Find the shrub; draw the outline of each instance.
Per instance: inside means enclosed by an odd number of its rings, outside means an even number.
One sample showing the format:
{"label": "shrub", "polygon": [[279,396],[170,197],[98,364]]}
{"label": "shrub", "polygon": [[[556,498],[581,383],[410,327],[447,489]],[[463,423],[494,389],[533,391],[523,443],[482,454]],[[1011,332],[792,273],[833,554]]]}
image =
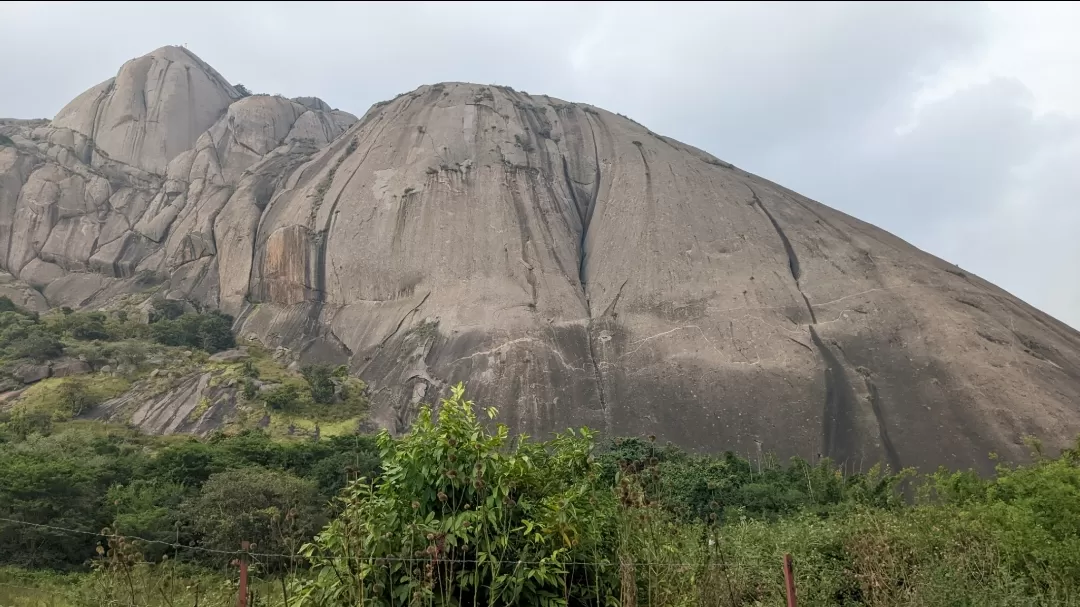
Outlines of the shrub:
{"label": "shrub", "polygon": [[254,399],[257,395],[258,391],[254,382],[249,378],[245,378],[243,385],[242,392],[244,399],[250,401]]}
{"label": "shrub", "polygon": [[96,340],[108,340],[113,338],[105,328],[106,314],[99,312],[78,312],[64,315],[57,324],[57,328],[65,332],[75,339],[87,341]]}
{"label": "shrub", "polygon": [[300,371],[308,384],[312,400],[317,403],[326,404],[333,402],[335,394],[335,386],[332,380],[333,370],[329,365],[321,364],[304,366]]}
{"label": "shrub", "polygon": [[63,344],[52,334],[39,327],[36,327],[27,332],[26,336],[16,340],[8,347],[9,354],[17,358],[29,358],[39,362],[62,356],[64,349]]}
{"label": "shrub", "polygon": [[[378,438],[385,473],[377,486],[366,479],[353,482],[343,491],[342,513],[301,551],[312,562],[313,576],[296,587],[299,605],[399,604],[407,599],[438,604],[506,604],[559,605],[601,601],[614,587],[613,569],[592,565],[614,551],[615,504],[611,492],[600,488],[600,470],[591,456],[593,445],[589,432],[563,434],[546,443],[509,439],[508,429],[500,424],[493,434],[477,419],[472,401],[465,401],[460,383],[442,403],[436,422],[429,407],[423,408],[413,429],[397,442],[384,431]],[[358,559],[351,576],[335,576],[336,560],[346,554]]]}
{"label": "shrub", "polygon": [[178,538],[181,504],[192,491],[183,485],[156,479],[137,479],[125,484],[114,485],[108,491],[106,498],[115,533],[152,540],[140,546],[144,557],[151,561],[160,561],[162,556],[171,550],[169,544],[185,538]]}
{"label": "shrub", "polygon": [[163,317],[155,321],[150,327],[150,335],[153,340],[164,345],[182,347],[199,348],[211,353],[235,347],[235,337],[231,331],[233,317],[214,311],[206,314],[186,313],[172,320]]}
{"label": "shrub", "polygon": [[181,317],[186,311],[186,305],[184,301],[180,300],[172,300],[161,298],[153,300],[151,310],[149,314],[149,322],[152,324],[162,320],[175,320]]}
{"label": "shrub", "polygon": [[286,384],[274,388],[266,393],[263,398],[266,404],[270,409],[277,410],[283,410],[291,408],[299,398],[299,390],[294,384]]}
{"label": "shrub", "polygon": [[19,408],[9,414],[4,424],[6,429],[22,440],[33,434],[48,435],[52,429],[52,416],[50,412],[43,410],[27,410]]}

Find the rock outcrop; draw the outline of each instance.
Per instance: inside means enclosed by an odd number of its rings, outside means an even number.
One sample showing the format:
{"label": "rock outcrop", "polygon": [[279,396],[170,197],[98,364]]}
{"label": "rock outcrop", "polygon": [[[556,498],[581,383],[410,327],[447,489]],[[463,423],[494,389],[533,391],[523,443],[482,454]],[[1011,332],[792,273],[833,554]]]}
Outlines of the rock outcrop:
{"label": "rock outcrop", "polygon": [[884,461],[892,466],[992,468],[988,453],[1023,458],[1022,435],[1034,434],[1051,446],[1066,446],[1080,431],[1080,334],[1000,289],[871,226],[605,110],[499,87],[454,83],[425,86],[373,107],[358,121],[315,98],[244,97],[208,66],[183,49],[167,48],[126,64],[116,78],[80,95],[49,124],[0,122],[0,132],[12,141],[0,151],[0,267],[41,291],[49,305],[97,305],[155,284],[170,296],[216,306],[237,317],[237,330],[306,358],[344,362],[371,387],[375,422],[399,432],[408,426],[420,402],[432,402],[448,384],[463,380],[478,401],[495,405],[514,430],[537,434],[585,424],[613,435],[650,434],[696,449],[834,457],[853,469]]}

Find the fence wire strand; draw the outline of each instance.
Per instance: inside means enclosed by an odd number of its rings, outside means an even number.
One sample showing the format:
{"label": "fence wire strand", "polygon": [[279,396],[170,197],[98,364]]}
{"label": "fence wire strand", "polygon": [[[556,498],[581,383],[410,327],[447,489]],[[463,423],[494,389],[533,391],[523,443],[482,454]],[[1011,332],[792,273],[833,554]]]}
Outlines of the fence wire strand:
{"label": "fence wire strand", "polygon": [[[60,532],[97,537],[132,540],[186,550],[236,557],[243,556],[270,559],[312,560],[310,558],[299,554],[267,553],[239,550],[224,550],[152,539],[131,535],[86,531],[0,517],[0,523],[9,523]],[[483,559],[437,558],[427,557],[368,556],[336,557],[320,555],[316,559],[331,561],[346,561],[365,562],[374,564],[395,563],[410,563],[491,564],[500,563],[511,565],[605,566],[620,567],[619,563],[611,560],[603,561],[547,561]],[[727,569],[726,565],[716,562],[633,562],[634,567],[717,567]],[[143,561],[150,564],[158,564],[148,561]]]}

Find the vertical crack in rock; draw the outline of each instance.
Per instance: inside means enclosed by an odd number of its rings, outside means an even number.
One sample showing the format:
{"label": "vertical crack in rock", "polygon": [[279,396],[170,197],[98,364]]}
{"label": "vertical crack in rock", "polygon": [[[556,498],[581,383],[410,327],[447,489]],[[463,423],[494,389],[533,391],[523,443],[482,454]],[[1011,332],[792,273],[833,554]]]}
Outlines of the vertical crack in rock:
{"label": "vertical crack in rock", "polygon": [[[337,209],[343,194],[364,164],[368,156],[379,140],[389,121],[382,120],[384,112],[379,112],[379,118],[382,123],[377,132],[370,137],[369,143],[362,156],[349,176],[337,193],[328,211],[326,220],[322,229],[315,235],[316,257],[315,269],[316,275],[315,295],[321,312],[321,304],[326,301],[326,246],[337,213]],[[353,153],[345,142],[353,140],[344,137],[340,140],[345,147],[343,154],[337,162],[338,166]],[[398,113],[398,116],[405,110],[401,109]],[[361,131],[357,130],[357,139]],[[332,185],[332,178],[328,187]],[[332,170],[336,172],[336,167]]]}
{"label": "vertical crack in rock", "polygon": [[[801,269],[798,258],[789,238],[753,188],[747,185],[753,198],[753,202],[766,216],[781,240],[787,255],[790,273],[810,315],[811,322],[808,326],[812,341],[825,365],[825,398],[823,414],[823,451],[828,457],[843,463],[854,455],[857,430],[853,413],[856,407],[855,393],[838,358],[819,336],[815,328],[817,321],[813,308],[801,285]],[[885,431],[878,416],[881,435],[885,436]]]}
{"label": "vertical crack in rock", "polygon": [[[596,137],[589,114],[585,113],[585,118],[588,123],[594,149],[594,157],[595,167],[593,189],[590,197],[585,206],[584,219],[582,223],[579,251],[579,281],[584,299],[587,316],[586,334],[590,363],[593,369],[599,399],[606,432],[610,433],[612,425],[607,400],[603,376],[597,361],[597,354],[592,332],[594,321],[591,308],[591,301],[588,293],[586,277],[587,243],[588,233],[599,195],[601,175],[600,162]],[[576,204],[578,204],[572,181],[568,180],[567,185]],[[564,156],[564,169],[566,168]]]}

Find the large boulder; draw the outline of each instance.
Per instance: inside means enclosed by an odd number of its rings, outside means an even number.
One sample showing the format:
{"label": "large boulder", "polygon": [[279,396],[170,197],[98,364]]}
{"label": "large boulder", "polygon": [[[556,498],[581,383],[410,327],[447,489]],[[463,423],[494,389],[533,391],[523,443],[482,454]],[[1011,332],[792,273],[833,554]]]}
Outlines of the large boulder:
{"label": "large boulder", "polygon": [[163,174],[170,160],[192,147],[194,143],[240,95],[223,77],[184,47],[167,46],[124,64],[116,76],[83,93],[58,112],[52,126],[70,129],[92,139],[96,148],[113,160],[134,166],[152,173]]}
{"label": "large boulder", "polygon": [[48,378],[52,375],[52,370],[49,364],[45,363],[25,363],[16,367],[12,373],[15,378],[25,384],[32,384]]}
{"label": "large boulder", "polygon": [[[155,292],[233,313],[240,334],[289,351],[294,363],[343,362],[370,385],[373,421],[398,433],[407,429],[422,402],[434,402],[452,382],[466,381],[475,400],[495,405],[512,429],[536,435],[587,424],[611,435],[652,434],[693,449],[833,457],[851,469],[873,465],[992,469],[989,452],[1020,460],[1027,454],[1020,437],[1033,433],[1051,447],[1070,446],[1080,427],[1080,333],[990,284],[876,228],[605,110],[497,87],[453,83],[425,86],[373,107],[359,120],[313,97],[243,96],[187,49],[167,47],[124,65],[117,77],[79,96],[50,123],[10,122],[0,125],[11,144],[0,147],[0,269],[39,290],[48,305],[102,306]],[[139,424],[156,431],[204,431],[220,418],[200,414],[205,377],[190,377],[169,396],[138,402]]]}
{"label": "large boulder", "polygon": [[52,364],[52,377],[67,377],[71,376],[91,373],[93,369],[86,361],[74,359],[57,361]]}

